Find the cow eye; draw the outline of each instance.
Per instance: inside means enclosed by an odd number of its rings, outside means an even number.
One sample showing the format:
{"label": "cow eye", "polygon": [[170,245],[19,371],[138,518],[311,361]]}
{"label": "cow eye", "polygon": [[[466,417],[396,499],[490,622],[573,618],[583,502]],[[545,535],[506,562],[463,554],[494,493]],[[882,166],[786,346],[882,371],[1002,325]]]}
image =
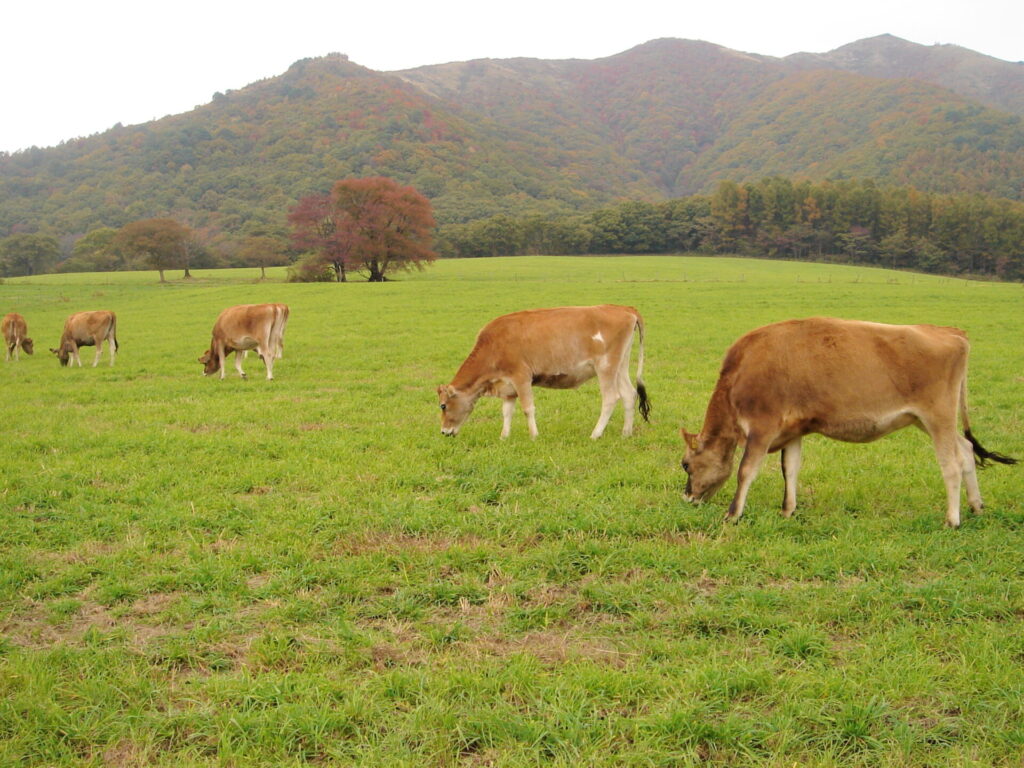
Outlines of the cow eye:
{"label": "cow eye", "polygon": [[440,403],[440,409],[443,411],[445,411],[447,407],[446,404],[442,403],[441,405]]}
{"label": "cow eye", "polygon": [[682,463],[682,467],[685,472],[689,473],[690,471],[690,466],[688,462],[684,461]]}

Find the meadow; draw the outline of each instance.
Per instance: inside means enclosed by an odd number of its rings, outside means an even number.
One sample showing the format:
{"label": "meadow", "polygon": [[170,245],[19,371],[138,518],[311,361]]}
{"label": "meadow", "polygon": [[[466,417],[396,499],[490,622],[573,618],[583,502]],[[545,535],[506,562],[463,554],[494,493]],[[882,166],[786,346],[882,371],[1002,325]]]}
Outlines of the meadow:
{"label": "meadow", "polygon": [[[781,519],[782,478],[775,455],[764,465],[740,524],[722,524],[735,480],[702,507],[683,502],[680,427],[699,428],[724,350],[744,331],[775,320],[814,315],[960,326],[971,334],[970,397],[973,432],[992,450],[1023,457],[1024,287],[847,267],[720,258],[666,256],[450,260],[386,284],[286,284],[281,271],[223,270],[161,285],[153,273],[42,276],[0,283],[0,311],[25,315],[37,354],[0,366],[0,766],[691,766],[1021,766],[1024,749],[1024,506],[1021,467],[998,466],[978,473],[987,512],[946,530],[942,480],[927,436],[911,429],[866,446],[806,439],[797,516]],[[645,380],[654,406],[651,421],[623,440],[619,410],[601,441],[588,439],[600,407],[596,381],[574,392],[537,390],[538,440],[531,441],[519,411],[509,440],[500,442],[500,403],[482,399],[456,439],[441,437],[435,389],[450,380],[485,321],[518,308],[606,302],[636,305],[647,323]],[[289,303],[291,316],[273,382],[250,354],[246,380],[203,378],[199,362],[217,313],[228,305],[265,301]],[[116,363],[63,369],[50,353],[68,313],[85,309],[116,310],[121,347]]]}

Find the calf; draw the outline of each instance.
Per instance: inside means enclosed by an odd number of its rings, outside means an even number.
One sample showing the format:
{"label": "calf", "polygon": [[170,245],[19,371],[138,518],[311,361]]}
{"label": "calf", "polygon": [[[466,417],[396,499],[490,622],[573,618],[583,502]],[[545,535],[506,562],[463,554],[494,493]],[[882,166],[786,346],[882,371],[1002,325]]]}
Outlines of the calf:
{"label": "calf", "polygon": [[[624,404],[623,436],[632,434],[635,402],[639,398],[639,412],[647,421],[650,405],[642,378],[644,359],[644,323],[637,309],[616,305],[602,305],[589,307],[565,307],[522,311],[499,317],[487,324],[478,334],[475,346],[450,383],[438,388],[443,435],[455,436],[481,395],[501,397],[503,401],[503,424],[501,438],[508,437],[517,396],[526,416],[531,437],[538,436],[532,390],[533,386],[571,390],[597,375],[602,397],[602,410],[590,438],[601,437],[619,398]],[[635,389],[630,381],[628,368],[634,330],[639,333],[639,350]]]}
{"label": "calf", "polygon": [[[960,486],[964,481],[971,509],[978,514],[983,509],[975,468],[991,460],[1012,465],[1017,460],[985,450],[970,432],[966,398],[966,374],[969,345],[965,333],[959,329],[926,325],[893,325],[828,318],[812,318],[771,324],[745,334],[728,349],[699,434],[683,433],[686,445],[682,466],[688,475],[685,497],[694,503],[710,498],[723,485],[731,471],[736,445],[745,444],[737,475],[737,490],[725,517],[735,520],[742,515],[749,488],[768,452],[781,451],[785,490],[782,514],[788,518],[796,507],[796,482],[801,460],[802,436],[815,433],[846,442],[869,442],[912,424],[930,435],[945,483],[947,495],[946,525],[957,527],[960,522]],[[964,429],[963,438],[957,433],[958,413]]]}
{"label": "calf", "polygon": [[93,368],[97,366],[101,356],[104,341],[109,342],[110,358],[110,366],[114,364],[116,351],[119,347],[116,336],[116,317],[113,311],[87,311],[75,313],[68,317],[65,323],[60,341],[59,348],[49,350],[56,355],[62,366],[67,366],[71,360],[81,367],[79,348],[83,346],[96,346]]}
{"label": "calf", "polygon": [[268,380],[273,379],[273,361],[282,357],[284,332],[289,315],[288,305],[277,303],[268,304],[242,305],[226,308],[218,317],[213,328],[211,345],[198,360],[204,365],[204,375],[211,375],[219,370],[221,379],[225,378],[225,358],[230,352],[235,352],[235,368],[242,378],[247,377],[242,368],[242,360],[246,351],[255,348],[265,364]]}
{"label": "calf", "polygon": [[0,332],[3,336],[5,343],[6,360],[10,361],[13,353],[15,361],[20,360],[20,352],[23,348],[28,355],[34,354],[33,340],[27,336],[27,325],[23,316],[17,313],[8,313],[0,323]]}

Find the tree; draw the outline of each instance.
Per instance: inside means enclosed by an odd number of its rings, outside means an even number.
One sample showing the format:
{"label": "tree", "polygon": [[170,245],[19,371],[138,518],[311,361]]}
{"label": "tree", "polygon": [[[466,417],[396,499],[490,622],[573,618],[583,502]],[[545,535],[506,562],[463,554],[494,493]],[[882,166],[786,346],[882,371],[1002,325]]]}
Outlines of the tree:
{"label": "tree", "polygon": [[39,274],[46,271],[57,261],[60,251],[59,243],[56,238],[46,235],[21,233],[0,240],[0,274],[7,276],[22,276]]}
{"label": "tree", "polygon": [[112,244],[119,230],[109,227],[102,227],[92,230],[77,240],[72,249],[72,256],[59,266],[59,271],[66,272],[116,271],[126,266],[123,257]]}
{"label": "tree", "polygon": [[288,212],[288,220],[293,228],[292,240],[296,248],[303,251],[312,251],[323,263],[332,266],[337,282],[347,281],[347,256],[345,244],[338,239],[337,212],[332,208],[330,195],[306,195]]}
{"label": "tree", "polygon": [[390,178],[374,177],[340,181],[335,184],[331,197],[333,207],[341,213],[338,231],[346,247],[350,262],[358,269],[365,272],[370,282],[384,282],[390,272],[415,268],[422,269],[424,264],[436,260],[436,255],[431,248],[435,223],[429,201],[412,187],[400,185]]}
{"label": "tree", "polygon": [[287,263],[286,243],[275,237],[264,235],[247,237],[241,244],[236,254],[238,259],[248,266],[253,266],[261,268],[261,280],[266,278],[265,271],[266,267],[283,265]]}
{"label": "tree", "polygon": [[335,184],[329,197],[311,196],[302,199],[288,216],[295,230],[293,238],[297,246],[313,250],[335,269],[340,282],[350,268],[365,273],[370,282],[382,282],[395,271],[422,267],[436,258],[432,245],[434,221],[429,201],[412,187],[402,186],[387,177],[341,180]]}
{"label": "tree", "polygon": [[160,275],[160,282],[166,282],[164,275],[165,270],[175,268],[184,268],[188,277],[189,258],[194,251],[194,237],[191,229],[172,219],[156,218],[140,220],[127,224],[121,228],[113,241],[114,245],[130,258],[136,258],[157,270]]}

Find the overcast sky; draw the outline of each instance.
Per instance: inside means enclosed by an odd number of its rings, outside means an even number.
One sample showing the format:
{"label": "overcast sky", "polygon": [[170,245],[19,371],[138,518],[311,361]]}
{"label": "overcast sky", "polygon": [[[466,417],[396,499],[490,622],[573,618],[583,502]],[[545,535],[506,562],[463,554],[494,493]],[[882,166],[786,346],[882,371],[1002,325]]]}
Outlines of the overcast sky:
{"label": "overcast sky", "polygon": [[661,36],[704,40],[744,51],[782,57],[800,51],[824,52],[861,38],[890,33],[920,44],[952,43],[1009,61],[1024,60],[1024,0],[854,0],[846,3],[823,0],[665,0],[622,0],[613,4],[594,0],[442,0],[414,2],[403,0],[292,0],[276,3],[228,0],[175,0],[167,3],[115,0],[14,0],[0,10],[4,33],[0,48],[3,112],[0,116],[0,152],[53,144],[103,131],[119,122],[128,125],[183,112],[210,101],[213,94],[281,74],[296,60],[341,51],[357,64],[381,71],[478,58],[601,58]]}

